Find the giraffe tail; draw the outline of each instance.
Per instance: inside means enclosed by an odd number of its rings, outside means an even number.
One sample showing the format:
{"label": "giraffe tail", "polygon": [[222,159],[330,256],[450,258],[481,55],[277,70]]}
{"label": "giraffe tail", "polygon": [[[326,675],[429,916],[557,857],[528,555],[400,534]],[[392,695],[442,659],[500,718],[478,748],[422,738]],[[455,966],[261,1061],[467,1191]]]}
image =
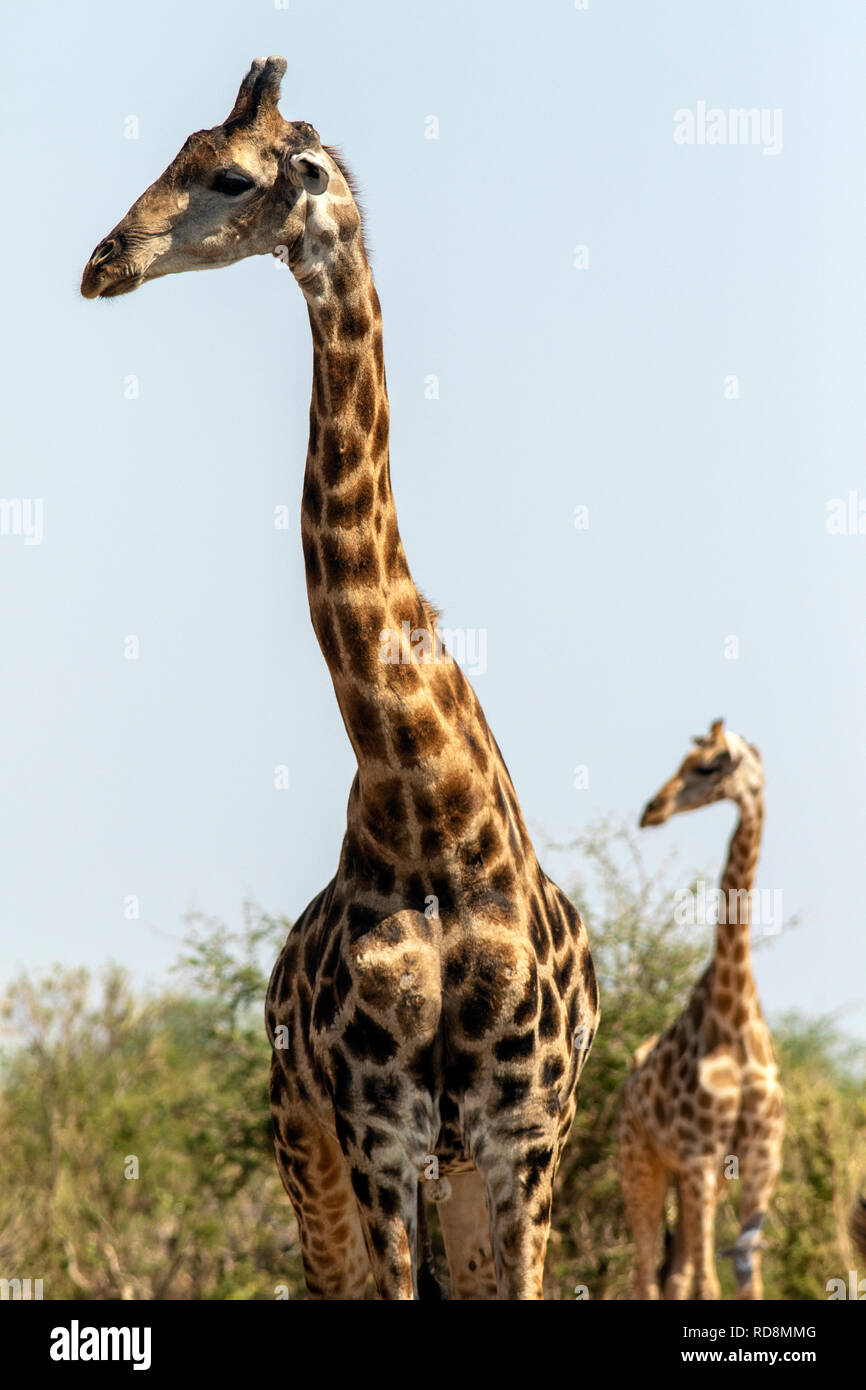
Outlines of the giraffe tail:
{"label": "giraffe tail", "polygon": [[866,1261],[866,1196],[860,1195],[851,1214],[850,1225],[850,1231],[853,1242],[859,1255]]}
{"label": "giraffe tail", "polygon": [[420,1183],[418,1187],[418,1301],[441,1301],[444,1297],[442,1289],[436,1277],[434,1255],[425,1205]]}

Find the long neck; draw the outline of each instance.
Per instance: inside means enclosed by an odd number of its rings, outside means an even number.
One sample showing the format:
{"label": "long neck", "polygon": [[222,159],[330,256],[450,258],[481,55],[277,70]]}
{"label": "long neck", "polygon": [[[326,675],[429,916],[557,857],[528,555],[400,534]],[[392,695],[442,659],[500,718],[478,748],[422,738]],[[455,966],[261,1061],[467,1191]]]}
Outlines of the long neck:
{"label": "long neck", "polygon": [[[328,255],[313,260],[312,269],[296,275],[307,299],[314,346],[310,433],[302,502],[302,535],[311,618],[359,766],[360,814],[373,838],[409,836],[415,851],[433,853],[447,826],[452,837],[468,830],[483,811],[485,772],[494,760],[493,745],[473,691],[455,662],[441,657],[433,615],[412,581],[399,533],[389,470],[389,410],[385,379],[380,306],[358,228],[340,235]],[[470,757],[476,761],[475,781],[465,773]]]}
{"label": "long neck", "polygon": [[739,820],[730,842],[727,860],[720,885],[724,906],[724,921],[720,920],[716,930],[715,963],[714,979],[716,990],[731,991],[738,997],[753,992],[751,969],[751,945],[750,894],[754,885],[762,835],[764,812],[763,790],[759,788],[739,802]]}

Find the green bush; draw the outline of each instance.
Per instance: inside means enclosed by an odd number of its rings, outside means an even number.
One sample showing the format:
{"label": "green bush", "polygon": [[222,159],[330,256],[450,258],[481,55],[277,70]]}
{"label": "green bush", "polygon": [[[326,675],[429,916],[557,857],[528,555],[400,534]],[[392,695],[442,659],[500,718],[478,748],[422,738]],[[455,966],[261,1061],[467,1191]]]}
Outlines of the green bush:
{"label": "green bush", "polygon": [[[176,985],[144,998],[117,966],[95,981],[86,971],[57,967],[44,977],[17,979],[0,1002],[0,1174],[0,1276],[43,1280],[44,1298],[242,1299],[304,1296],[294,1218],[277,1176],[271,1149],[267,1095],[269,1052],[261,1018],[267,977],[289,926],[249,908],[237,933],[208,918],[191,919]],[[602,1026],[581,1081],[578,1116],[560,1171],[547,1273],[548,1298],[571,1298],[580,1284],[595,1298],[622,1299],[630,1295],[632,1252],[618,1185],[615,1140],[620,1091],[634,1048],[676,1016],[710,953],[710,935],[676,927],[664,873],[648,877],[629,835],[602,827],[575,846],[585,876],[574,895],[587,921],[604,1000]],[[834,1023],[791,1015],[777,1021],[775,1043],[786,1093],[787,1127],[784,1167],[766,1229],[766,1297],[789,1299],[825,1298],[827,1281],[855,1267],[846,1225],[858,1182],[866,1176],[866,1102],[862,1050],[847,1044]],[[717,1245],[730,1244],[737,1229],[731,1198],[721,1208]],[[730,1295],[731,1274],[723,1264],[723,1289]]]}

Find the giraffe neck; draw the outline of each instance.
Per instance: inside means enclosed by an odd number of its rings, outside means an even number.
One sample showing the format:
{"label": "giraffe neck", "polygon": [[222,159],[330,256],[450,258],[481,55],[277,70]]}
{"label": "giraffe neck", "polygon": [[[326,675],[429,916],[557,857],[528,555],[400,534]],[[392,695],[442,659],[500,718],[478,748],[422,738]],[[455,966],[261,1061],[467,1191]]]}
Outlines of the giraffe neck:
{"label": "giraffe neck", "polygon": [[[310,432],[302,501],[302,537],[311,621],[330,672],[340,711],[358,762],[358,783],[350,803],[350,822],[365,823],[371,840],[399,842],[402,863],[411,852],[430,860],[440,843],[470,830],[495,792],[494,746],[474,693],[457,665],[442,650],[435,628],[435,616],[413,583],[400,538],[389,470],[389,409],[385,377],[380,306],[358,226],[344,228],[327,256],[309,258],[295,273],[307,300],[314,347]],[[474,778],[466,772],[469,761],[475,762]]]}
{"label": "giraffe neck", "polygon": [[762,835],[764,812],[764,792],[760,788],[739,802],[739,819],[729,845],[728,857],[721,879],[720,888],[723,898],[726,921],[719,921],[716,929],[714,987],[716,991],[732,991],[737,998],[755,994],[751,964],[751,947],[750,894],[754,885]]}

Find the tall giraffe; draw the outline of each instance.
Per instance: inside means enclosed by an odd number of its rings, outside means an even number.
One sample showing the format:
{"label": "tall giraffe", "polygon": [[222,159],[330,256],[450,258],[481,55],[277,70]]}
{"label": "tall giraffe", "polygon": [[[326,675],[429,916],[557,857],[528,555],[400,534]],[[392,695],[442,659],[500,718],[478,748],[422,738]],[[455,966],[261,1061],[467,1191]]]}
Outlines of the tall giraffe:
{"label": "tall giraffe", "polygon": [[271,1094],[277,1165],[297,1215],[307,1287],[312,1298],[360,1298],[371,1268],[379,1296],[403,1300],[418,1296],[420,1178],[438,1175],[442,1226],[455,1297],[540,1299],[555,1170],[576,1109],[576,1084],[599,1018],[597,986],[582,918],[538,865],[505,765],[472,688],[439,642],[435,614],[413,584],[398,531],[389,470],[389,422],[380,313],[350,177],[341,159],[306,122],[286,122],[277,109],[284,59],[255,60],[223,125],[196,133],[93,253],[83,275],[86,298],[117,296],[165,274],[230,264],[253,254],[284,256],[306,299],[313,340],[313,386],[301,525],[310,613],[359,768],[349,794],[347,827],[336,875],[296,921],[272,975],[265,1008],[272,1053]]}
{"label": "tall giraffe", "polygon": [[643,811],[641,826],[660,825],[672,815],[728,798],[740,811],[720,886],[727,909],[719,914],[713,960],[693,990],[688,1006],[666,1032],[642,1045],[624,1089],[619,1138],[621,1182],[636,1249],[636,1298],[659,1298],[656,1250],[667,1186],[672,1179],[677,1184],[679,1209],[672,1264],[664,1289],[665,1298],[719,1298],[714,1246],[715,1207],[727,1177],[725,1160],[736,1157],[741,1182],[740,1211],[741,1232],[733,1253],[738,1298],[762,1298],[759,1236],[780,1168],[783,1130],[782,1098],[768,1030],[762,1018],[751,967],[750,907],[764,819],[764,778],[759,751],[717,721]]}

